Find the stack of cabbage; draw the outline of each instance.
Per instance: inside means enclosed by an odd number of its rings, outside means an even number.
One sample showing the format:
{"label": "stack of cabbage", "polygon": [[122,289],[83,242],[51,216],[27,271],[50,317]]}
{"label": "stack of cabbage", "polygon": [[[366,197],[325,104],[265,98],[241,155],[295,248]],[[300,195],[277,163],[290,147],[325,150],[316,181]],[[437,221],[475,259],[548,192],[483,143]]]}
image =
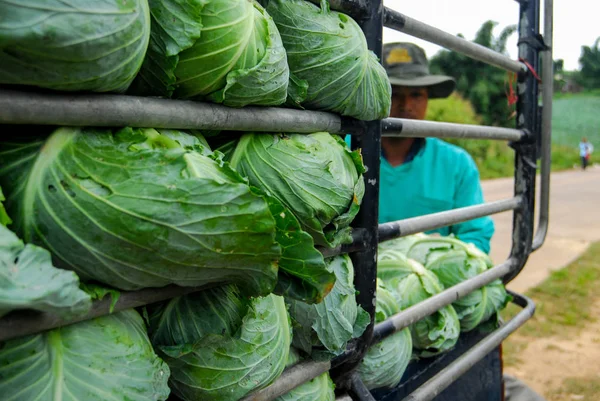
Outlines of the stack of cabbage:
{"label": "stack of cabbage", "polygon": [[[170,286],[208,286],[212,288],[149,307],[147,323],[132,309],[6,342],[0,348],[0,393],[8,400],[165,400],[171,390],[184,400],[235,400],[276,380],[288,362],[297,361],[295,346],[307,357],[338,355],[368,325],[369,317],[355,302],[352,264],[347,256],[326,260],[315,246],[334,247],[351,241],[351,223],[358,212],[364,191],[360,153],[350,151],[341,139],[324,132],[307,135],[247,133],[230,144],[230,153],[214,152],[200,132],[148,128],[32,127],[26,137],[21,127],[4,126],[0,144],[0,202],[6,197],[6,211],[0,203],[0,317],[25,308],[50,313],[59,318],[80,318],[90,310],[93,299],[125,290]],[[388,117],[391,85],[358,26],[350,17],[301,0],[280,1],[230,0],[30,0],[26,2],[0,1],[0,85],[18,88],[31,86],[47,90],[77,92],[110,92],[215,102],[230,106],[284,106],[330,111],[365,120]],[[333,383],[325,374],[281,399],[333,399]]]}
{"label": "stack of cabbage", "polygon": [[[428,270],[433,272],[443,287],[448,288],[482,273],[493,266],[489,256],[481,251],[473,245],[465,243],[453,237],[441,237],[419,234],[386,242],[380,245],[380,252],[384,255],[394,252],[400,253],[424,266]],[[505,308],[511,299],[500,280],[495,280],[489,284],[456,301],[452,304],[459,317],[461,330],[466,333],[483,324],[492,328],[497,327],[498,321],[497,312]]]}
{"label": "stack of cabbage", "polygon": [[291,106],[335,112],[362,120],[372,120],[388,117],[391,105],[391,86],[384,70],[373,53],[368,50],[366,40],[359,26],[348,16],[330,10],[325,0],[320,8],[303,0],[261,0],[266,10],[255,0],[77,0],[67,2],[56,0],[30,0],[26,2],[0,1],[0,84],[27,85],[66,91],[121,92],[145,96],[159,96],[212,101],[234,107],[250,105],[277,106],[286,103]]}

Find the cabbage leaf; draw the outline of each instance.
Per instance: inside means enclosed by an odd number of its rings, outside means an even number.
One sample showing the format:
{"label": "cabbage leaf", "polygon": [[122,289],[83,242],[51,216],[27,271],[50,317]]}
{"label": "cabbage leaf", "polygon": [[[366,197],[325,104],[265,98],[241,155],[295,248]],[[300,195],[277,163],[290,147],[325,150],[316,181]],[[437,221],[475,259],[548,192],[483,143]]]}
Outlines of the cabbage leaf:
{"label": "cabbage leaf", "polygon": [[35,400],[52,401],[104,401],[108,400],[149,401],[165,401],[170,393],[168,386],[169,368],[155,353],[149,341],[142,318],[135,310],[129,309],[118,313],[82,322],[34,335],[8,341],[0,349],[0,393],[5,401]]}

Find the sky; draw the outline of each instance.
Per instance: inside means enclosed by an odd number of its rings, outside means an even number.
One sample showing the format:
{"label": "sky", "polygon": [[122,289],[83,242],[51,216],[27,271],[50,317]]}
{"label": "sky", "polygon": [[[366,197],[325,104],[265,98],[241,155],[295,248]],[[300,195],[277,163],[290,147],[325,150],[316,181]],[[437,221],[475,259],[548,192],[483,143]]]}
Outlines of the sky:
{"label": "sky", "polygon": [[[384,0],[384,5],[405,15],[453,34],[463,34],[467,40],[473,40],[477,31],[485,21],[490,20],[498,22],[494,35],[498,35],[505,26],[518,23],[519,4],[514,0]],[[600,13],[600,0],[554,0],[554,44],[553,59],[564,59],[564,66],[566,70],[574,70],[579,68],[579,58],[582,45],[592,46],[600,34],[600,24],[598,20]],[[397,41],[408,41],[413,42],[424,48],[429,59],[439,51],[440,47],[407,35],[385,28],[383,38],[385,43]],[[507,45],[510,57],[517,59],[517,34],[513,34]],[[539,30],[543,31],[543,16]]]}

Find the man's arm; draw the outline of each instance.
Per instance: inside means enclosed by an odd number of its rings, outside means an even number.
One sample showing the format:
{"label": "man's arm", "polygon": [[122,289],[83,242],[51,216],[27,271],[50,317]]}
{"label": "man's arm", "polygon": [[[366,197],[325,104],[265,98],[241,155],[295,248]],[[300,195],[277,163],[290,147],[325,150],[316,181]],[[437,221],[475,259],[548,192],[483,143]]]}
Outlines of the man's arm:
{"label": "man's arm", "polygon": [[[462,165],[461,172],[454,199],[454,208],[460,208],[480,204],[484,202],[479,173],[476,165],[472,158],[467,154],[465,154],[465,159]],[[495,230],[494,223],[491,217],[487,217],[481,218],[454,225],[450,228],[451,232],[461,240],[468,243],[472,243],[484,252],[489,253],[490,249],[490,242]]]}

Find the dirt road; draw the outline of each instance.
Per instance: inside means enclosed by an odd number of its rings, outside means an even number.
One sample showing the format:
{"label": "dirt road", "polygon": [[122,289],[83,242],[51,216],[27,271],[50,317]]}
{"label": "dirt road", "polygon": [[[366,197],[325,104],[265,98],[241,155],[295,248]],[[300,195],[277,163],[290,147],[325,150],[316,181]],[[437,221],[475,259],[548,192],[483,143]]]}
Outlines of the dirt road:
{"label": "dirt road", "polygon": [[[550,229],[544,246],[531,256],[524,270],[508,287],[514,291],[521,292],[540,283],[552,271],[563,267],[578,257],[593,241],[600,241],[600,168],[591,168],[584,172],[578,170],[565,172],[553,173],[551,181],[550,216]],[[512,213],[508,212],[493,216],[496,226],[496,232],[492,241],[491,255],[495,263],[500,263],[509,255],[511,244]],[[513,179],[498,179],[482,182],[485,200],[490,201],[509,198],[513,195]]]}

